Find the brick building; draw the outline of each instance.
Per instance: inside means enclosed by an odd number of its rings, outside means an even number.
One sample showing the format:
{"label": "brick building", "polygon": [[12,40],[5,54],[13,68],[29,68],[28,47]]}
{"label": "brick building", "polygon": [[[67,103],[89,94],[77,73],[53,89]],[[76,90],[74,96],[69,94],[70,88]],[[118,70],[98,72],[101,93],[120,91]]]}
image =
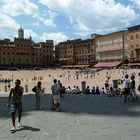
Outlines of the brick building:
{"label": "brick building", "polygon": [[115,66],[116,63],[116,66],[122,63],[126,63],[124,62],[129,59],[128,41],[128,31],[126,30],[123,31],[115,32],[108,34],[103,35],[96,37],[96,59],[98,63],[96,66],[103,66],[104,63],[104,66],[110,64],[114,64],[111,66]]}
{"label": "brick building", "polygon": [[21,27],[18,31],[18,38],[15,38],[14,41],[10,41],[9,39],[0,40],[0,65],[3,66],[14,67],[12,66],[23,67],[28,67],[39,66],[44,67],[53,63],[54,60],[53,55],[53,41],[51,40],[46,40],[46,42],[42,42],[36,43],[33,42],[31,36],[29,39],[25,39],[24,36],[24,31]]}
{"label": "brick building", "polygon": [[91,63],[95,63],[95,44],[94,39],[90,38],[92,39],[80,40],[82,39],[70,40],[65,41],[67,42],[62,42],[55,46],[57,54],[56,55],[59,60],[60,64],[63,65],[89,65]]}
{"label": "brick building", "polygon": [[137,66],[139,62],[140,64],[140,25],[136,25],[138,26],[135,26],[128,28],[129,36],[129,49],[130,61],[131,65],[133,63],[135,66],[135,62]]}

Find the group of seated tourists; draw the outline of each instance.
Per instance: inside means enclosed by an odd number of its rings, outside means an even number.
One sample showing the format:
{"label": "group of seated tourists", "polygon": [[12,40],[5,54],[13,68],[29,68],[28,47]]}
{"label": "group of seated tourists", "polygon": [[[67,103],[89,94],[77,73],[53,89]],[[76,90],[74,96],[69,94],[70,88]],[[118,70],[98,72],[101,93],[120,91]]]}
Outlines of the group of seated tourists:
{"label": "group of seated tourists", "polygon": [[78,86],[74,86],[72,89],[69,85],[69,87],[65,89],[65,93],[72,94],[80,94],[81,92]]}
{"label": "group of seated tourists", "polygon": [[118,96],[122,96],[122,92],[120,88],[118,89],[114,89],[112,86],[107,90],[106,91],[104,87],[100,88],[98,86],[96,87],[93,86],[91,89],[88,85],[86,88],[83,92],[80,90],[78,86],[73,86],[73,88],[70,87],[70,86],[67,88],[65,88],[65,93],[68,94],[81,94],[82,93],[86,95],[107,95],[109,97]]}

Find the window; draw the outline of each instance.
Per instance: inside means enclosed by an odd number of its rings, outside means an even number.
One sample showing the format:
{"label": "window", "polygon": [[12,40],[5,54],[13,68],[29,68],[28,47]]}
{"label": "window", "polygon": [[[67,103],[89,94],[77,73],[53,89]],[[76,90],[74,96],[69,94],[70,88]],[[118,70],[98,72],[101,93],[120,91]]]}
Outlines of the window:
{"label": "window", "polygon": [[133,40],[133,35],[131,35],[131,40]]}
{"label": "window", "polygon": [[134,52],[132,50],[131,55],[133,58],[134,56]]}
{"label": "window", "polygon": [[133,48],[133,45],[131,45],[131,48]]}
{"label": "window", "polygon": [[136,44],[136,47],[139,47],[139,44]]}
{"label": "window", "polygon": [[136,34],[136,39],[138,39],[138,34]]}

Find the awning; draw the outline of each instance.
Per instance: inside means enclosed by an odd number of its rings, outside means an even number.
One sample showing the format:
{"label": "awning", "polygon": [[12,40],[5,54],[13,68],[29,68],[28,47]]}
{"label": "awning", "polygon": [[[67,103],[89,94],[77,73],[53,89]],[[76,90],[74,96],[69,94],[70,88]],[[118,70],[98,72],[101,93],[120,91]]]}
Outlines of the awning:
{"label": "awning", "polygon": [[117,62],[119,61],[115,62],[104,62],[100,63],[102,62],[97,63],[94,67],[115,67],[121,64],[123,62]]}
{"label": "awning", "polygon": [[60,66],[63,68],[82,68],[89,67],[89,65],[68,65],[64,66]]}

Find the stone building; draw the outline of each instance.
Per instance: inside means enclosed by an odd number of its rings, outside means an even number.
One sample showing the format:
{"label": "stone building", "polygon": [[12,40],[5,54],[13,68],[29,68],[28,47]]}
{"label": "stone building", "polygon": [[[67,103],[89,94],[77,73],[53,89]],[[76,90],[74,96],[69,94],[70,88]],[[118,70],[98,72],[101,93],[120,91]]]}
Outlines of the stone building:
{"label": "stone building", "polygon": [[88,65],[92,63],[95,63],[95,46],[94,39],[87,39],[85,40],[77,39],[75,40],[68,40],[64,42],[62,42],[55,46],[57,54],[56,55],[59,60],[60,64],[63,65]]}
{"label": "stone building", "polygon": [[128,41],[128,31],[126,30],[123,31],[120,31],[111,33],[109,34],[101,35],[97,37],[96,38],[96,61],[99,63],[95,66],[101,66],[111,64],[113,64],[114,67],[116,63],[116,66],[122,63],[125,63],[129,58]]}
{"label": "stone building", "polygon": [[36,43],[33,42],[31,37],[28,39],[23,38],[24,36],[24,32],[21,28],[17,31],[21,33],[18,33],[18,38],[15,38],[14,41],[10,41],[9,39],[0,40],[0,65],[3,66],[14,67],[12,66],[21,67],[32,67],[39,66],[44,67],[52,64],[54,60],[53,55],[53,41],[51,40],[46,40],[46,42],[42,42]]}
{"label": "stone building", "polygon": [[128,28],[129,36],[129,48],[130,62],[132,65],[132,62],[134,66],[135,64],[134,63],[136,63],[137,66],[139,62],[140,64],[140,25],[136,25],[138,26],[135,26]]}

